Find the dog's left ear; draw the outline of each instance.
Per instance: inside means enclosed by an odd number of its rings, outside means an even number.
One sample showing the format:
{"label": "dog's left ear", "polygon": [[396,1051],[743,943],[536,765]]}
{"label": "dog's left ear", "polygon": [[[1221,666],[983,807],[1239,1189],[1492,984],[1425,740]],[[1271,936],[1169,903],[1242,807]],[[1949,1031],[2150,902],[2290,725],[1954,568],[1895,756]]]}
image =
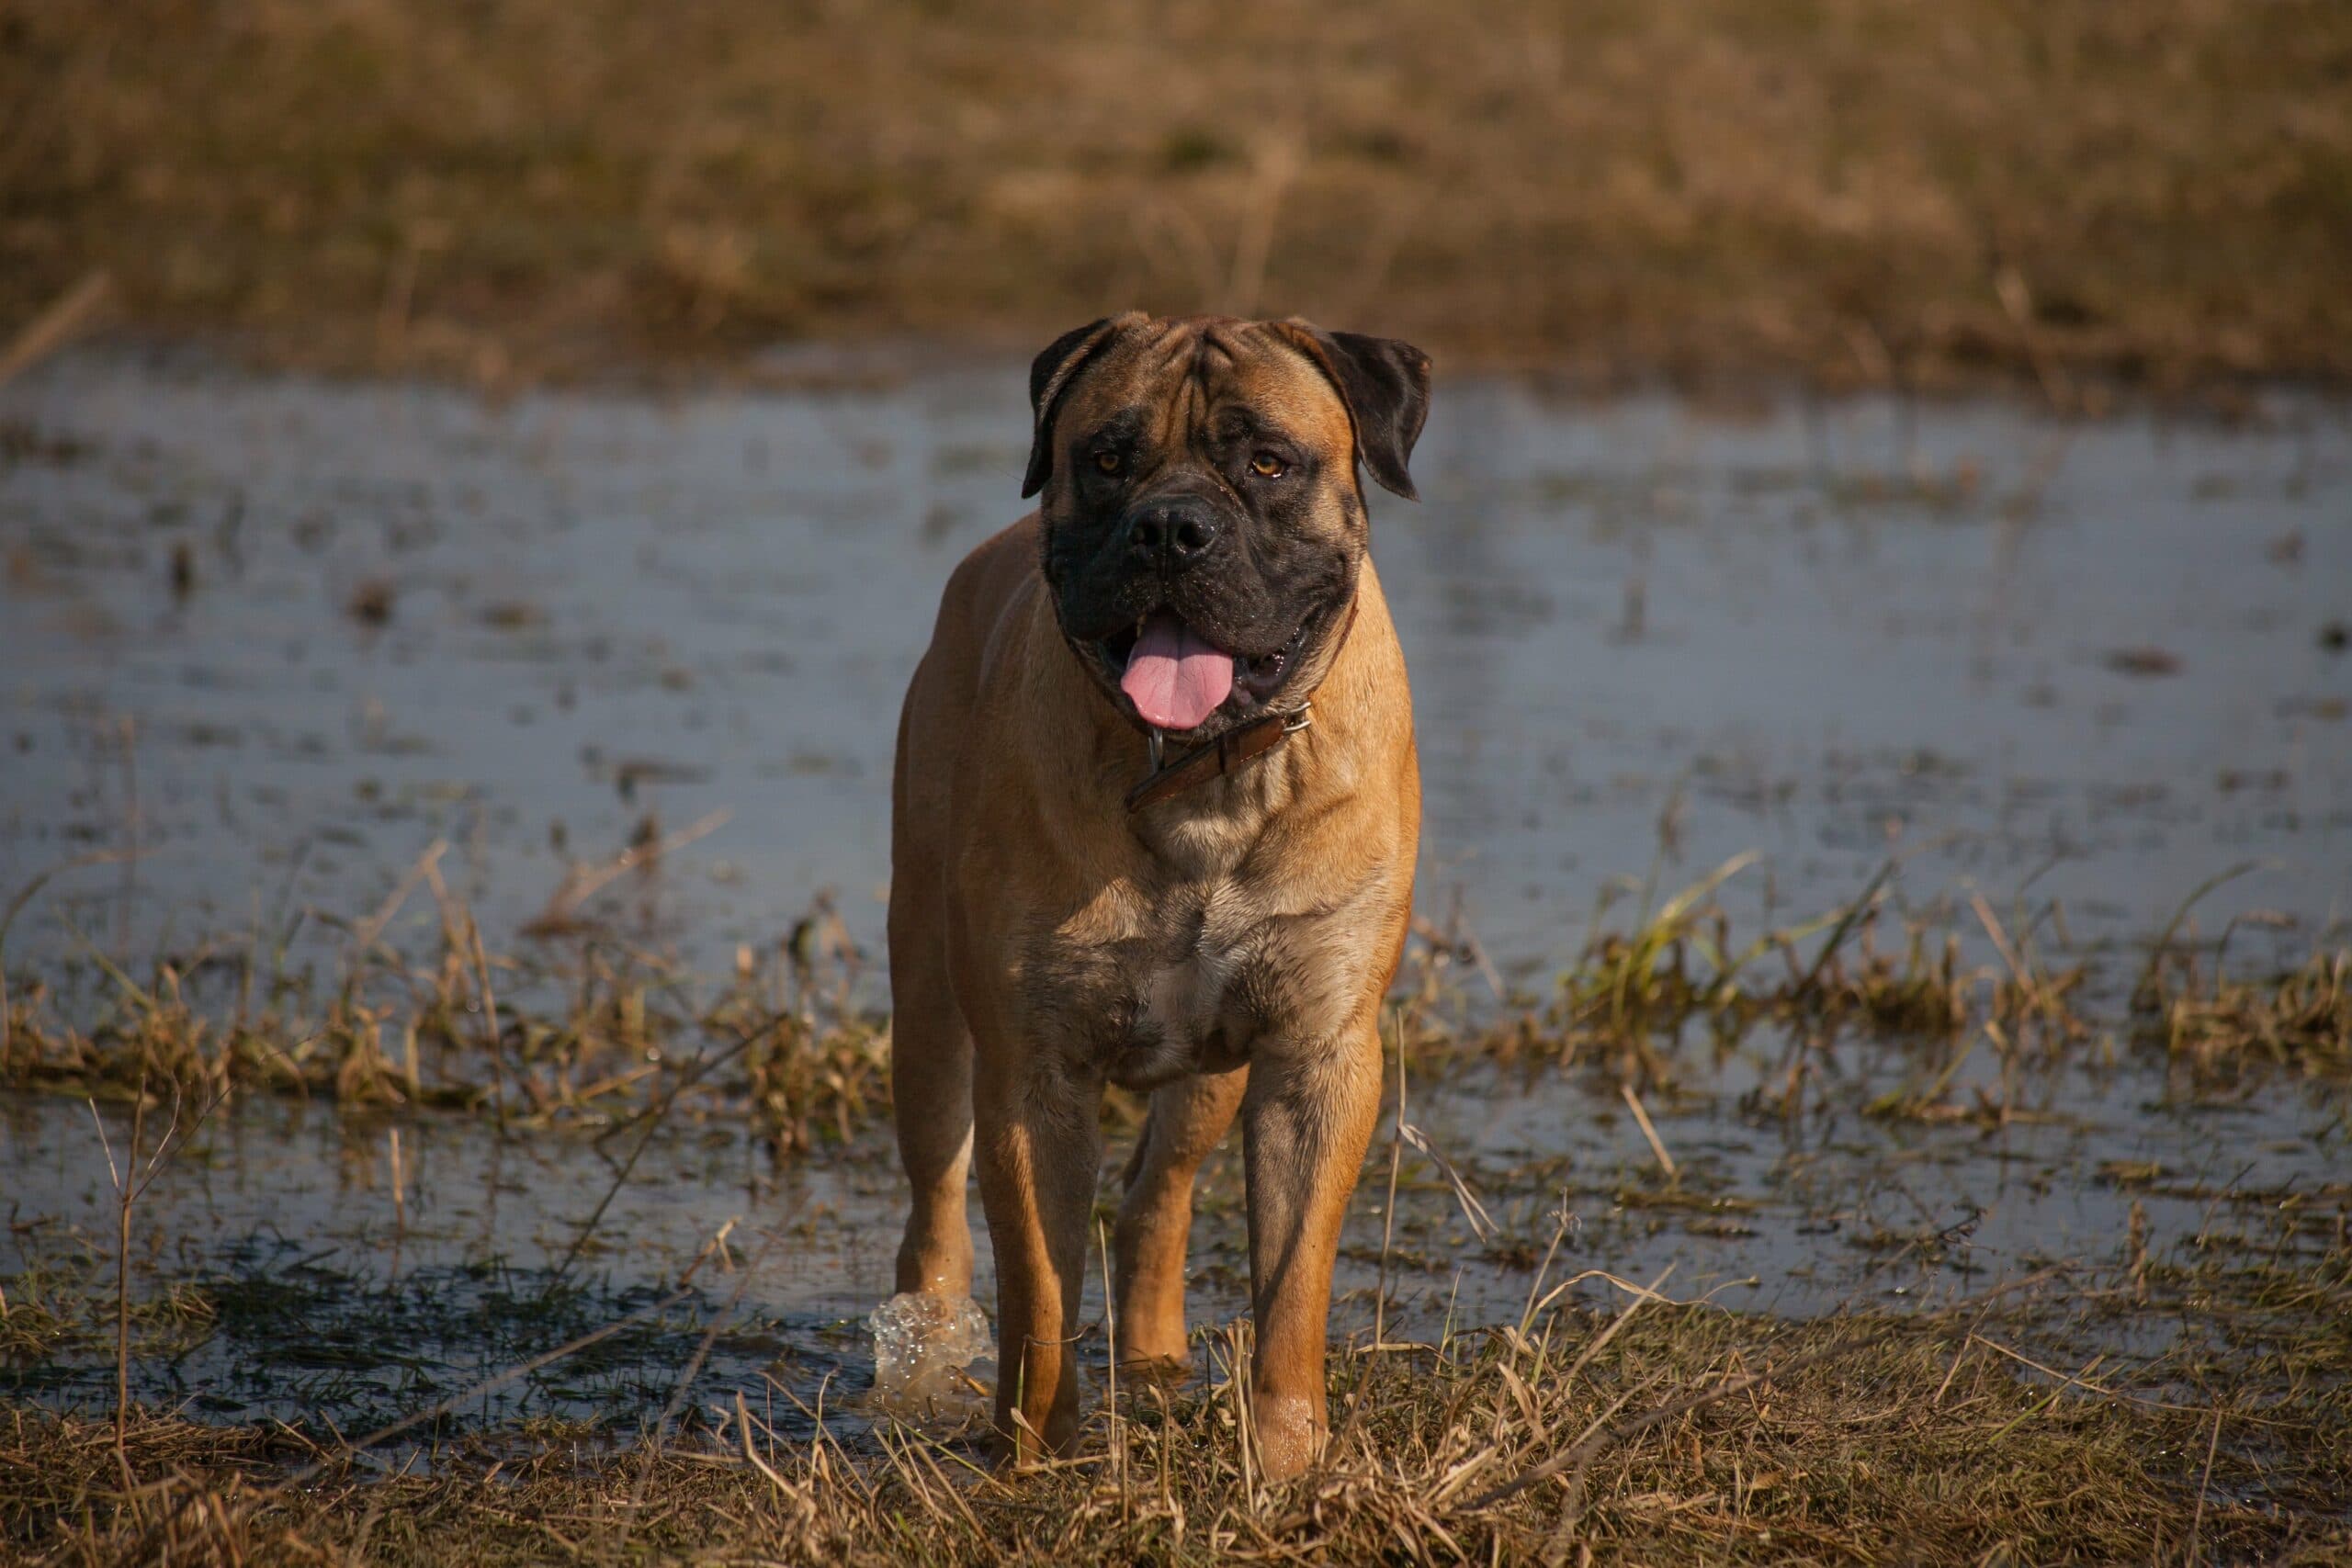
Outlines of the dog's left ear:
{"label": "dog's left ear", "polygon": [[1273,324],[1295,345],[1318,365],[1340,394],[1354,427],[1358,458],[1379,484],[1406,499],[1419,500],[1407,465],[1428,412],[1430,362],[1427,354],[1404,342],[1348,333],[1326,333],[1297,318]]}
{"label": "dog's left ear", "polygon": [[1103,318],[1062,334],[1034,359],[1029,376],[1034,421],[1033,445],[1021,493],[1023,500],[1038,494],[1050,476],[1053,464],[1052,428],[1058,400],[1086,363],[1133,325],[1147,319],[1141,312],[1133,311]]}

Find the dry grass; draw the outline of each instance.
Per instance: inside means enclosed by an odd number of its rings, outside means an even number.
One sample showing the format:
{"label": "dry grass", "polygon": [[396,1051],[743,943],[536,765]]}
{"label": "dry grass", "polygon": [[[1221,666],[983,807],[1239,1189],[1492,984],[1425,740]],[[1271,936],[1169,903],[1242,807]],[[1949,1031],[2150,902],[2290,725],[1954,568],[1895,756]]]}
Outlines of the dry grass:
{"label": "dry grass", "polygon": [[1586,372],[1797,368],[1833,381],[1928,384],[1995,372],[2079,402],[2088,376],[2174,384],[2254,373],[2342,377],[2352,366],[2352,13],[2325,0],[1900,4],[1844,0],[1762,8],[1720,0],[1545,7],[1517,0],[1095,6],[966,0],[647,7],[620,0],[210,5],[195,0],[0,1],[0,321],[15,326],[101,272],[137,326],[236,332],[266,358],[508,378],[656,360],[724,360],[776,339],[923,332],[1027,344],[1114,305],[1292,310],[1408,334],[1443,354]]}
{"label": "dry grass", "polygon": [[[895,1427],[771,1426],[768,1397],[698,1412],[673,1440],[614,1448],[615,1433],[534,1421],[446,1435],[436,1418],[481,1392],[459,1390],[385,1430],[426,1450],[281,1426],[221,1427],[119,1405],[121,1427],[17,1405],[0,1414],[0,1555],[38,1562],[992,1562],[2280,1561],[2352,1561],[2340,1482],[2352,1465],[2352,1280],[2339,1187],[2279,1194],[2187,1187],[2157,1168],[2114,1168],[2117,1186],[2203,1203],[2206,1223],[2160,1257],[2136,1223],[2118,1259],[2043,1269],[2030,1284],[1906,1317],[1868,1309],[1804,1323],[1736,1314],[1618,1285],[1613,1314],[1587,1308],[1543,1259],[1521,1319],[1402,1347],[1377,1336],[1333,1358],[1336,1445],[1325,1467],[1291,1486],[1261,1483],[1231,1375],[1250,1353],[1246,1324],[1201,1335],[1207,1380],[1098,1402],[1079,1456],[1041,1474],[1004,1476],[970,1442]],[[148,984],[107,961],[116,1006],[88,1031],[57,1025],[42,987],[20,980],[1,1066],[11,1085],[180,1098],[285,1089],[368,1106],[454,1102],[525,1129],[560,1120],[636,1117],[647,1137],[686,1096],[755,1117],[788,1150],[846,1135],[882,1106],[887,1035],[855,1008],[860,955],[821,903],[776,948],[706,987],[659,969],[492,959],[469,912],[435,885],[430,854],[390,900],[349,928],[349,962],[329,993],[308,1001],[254,944],[209,982],[239,1004],[216,1024],[187,995],[208,964],[160,965]],[[1720,1043],[1768,1023],[1790,1041],[1792,1087],[1838,1030],[1894,1031],[1925,1047],[1928,1090],[1874,1111],[1940,1120],[1951,1065],[1981,1036],[2011,1058],[2052,1058],[2097,1032],[2075,1010],[2085,971],[2041,956],[2032,915],[1967,907],[1993,961],[1964,965],[1955,932],[1914,918],[1882,949],[1890,872],[1822,918],[1736,943],[1718,897],[1736,864],[1610,923],[1607,909],[1551,999],[1505,1023],[1446,1030],[1466,979],[1503,988],[1466,933],[1424,931],[1403,1006],[1413,1052],[1537,1053],[1618,1077],[1637,1120],[1642,1087],[1689,1069],[1669,1042],[1690,1028]],[[2341,1072],[2346,957],[2322,956],[2272,986],[2177,951],[2168,933],[2143,977],[2140,1005],[2203,1070]],[[71,1344],[147,1359],[203,1339],[222,1307],[194,1292],[135,1301],[100,1248],[30,1253],[0,1304],[0,1353],[37,1364]],[[384,939],[403,897],[431,886],[439,897],[438,946],[413,958]],[[580,1321],[578,1334],[500,1377],[532,1371],[627,1326]],[[544,1019],[516,997],[568,998]]]}
{"label": "dry grass", "polygon": [[[26,1561],[55,1563],[613,1561],[987,1563],[1007,1562],[2032,1562],[2342,1561],[2352,1547],[2337,1489],[2352,1451],[2346,1344],[2320,1335],[2291,1369],[2256,1359],[2207,1393],[2037,1348],[2048,1310],[1988,1300],[1906,1319],[1868,1315],[1797,1325],[1649,1301],[1629,1291],[1612,1314],[1543,1303],[1520,1325],[1452,1335],[1433,1347],[1334,1359],[1335,1448],[1323,1468],[1287,1486],[1260,1481],[1229,1382],[1127,1393],[1115,1415],[1097,1412],[1077,1457],[1047,1472],[1007,1476],[970,1447],[890,1426],[862,1436],[786,1438],[741,1397],[713,1414],[698,1444],[612,1453],[554,1439],[494,1465],[444,1449],[428,1473],[372,1471],[289,1428],[215,1428],[162,1417],[133,1422],[121,1464],[102,1425],[17,1410],[0,1432],[0,1540]],[[2340,1304],[2347,1285],[2341,1257],[2296,1277]],[[2157,1290],[2214,1293],[2211,1277],[2158,1275]]]}

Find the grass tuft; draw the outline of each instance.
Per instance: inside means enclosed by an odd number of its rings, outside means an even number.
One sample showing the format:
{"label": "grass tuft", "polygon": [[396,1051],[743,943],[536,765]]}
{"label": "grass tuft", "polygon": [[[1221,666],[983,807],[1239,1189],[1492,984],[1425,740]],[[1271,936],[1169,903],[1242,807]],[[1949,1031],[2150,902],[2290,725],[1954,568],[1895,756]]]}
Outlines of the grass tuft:
{"label": "grass tuft", "polygon": [[[11,976],[0,1043],[0,1088],[125,1101],[175,1092],[197,1105],[239,1091],[314,1097],[354,1111],[453,1108],[498,1116],[503,1125],[607,1124],[666,1114],[681,1099],[750,1120],[787,1156],[847,1141],[888,1109],[888,1019],[863,1003],[865,957],[821,897],[772,951],[741,950],[732,975],[709,980],[579,931],[537,940],[517,955],[491,958],[469,913],[447,900],[435,947],[411,959],[384,941],[385,911],[357,923],[342,973],[324,989],[297,982],[252,948],[157,962],[143,982],[122,962],[89,948],[106,987],[98,1002],[70,1010],[43,974]],[[2018,911],[2006,923],[1978,898],[1968,914],[1988,960],[1967,963],[1960,928],[1884,908],[1889,868],[1846,907],[1739,942],[1719,896],[1746,856],[1613,927],[1597,928],[1545,999],[1509,990],[1471,936],[1421,923],[1395,997],[1417,1058],[1545,1061],[1593,1068],[1637,1089],[1675,1083],[1679,1042],[1697,1031],[1722,1053],[1759,1035],[1783,1042],[1786,1100],[1834,1043],[1858,1034],[1921,1051],[1925,1088],[1873,1109],[1928,1120],[2003,1114],[2018,1067],[2109,1046],[2115,1030],[2193,1068],[2188,1088],[2222,1087],[2248,1071],[2280,1071],[2337,1082],[2352,1077],[2352,950],[2321,946],[2297,965],[2267,976],[2235,974],[2168,939],[2141,978],[2130,1009],[2104,1010],[2091,959],[2045,962],[2030,935],[2042,919]],[[2005,1094],[1963,1110],[1944,1097],[1962,1063],[1982,1050],[1999,1061]]]}

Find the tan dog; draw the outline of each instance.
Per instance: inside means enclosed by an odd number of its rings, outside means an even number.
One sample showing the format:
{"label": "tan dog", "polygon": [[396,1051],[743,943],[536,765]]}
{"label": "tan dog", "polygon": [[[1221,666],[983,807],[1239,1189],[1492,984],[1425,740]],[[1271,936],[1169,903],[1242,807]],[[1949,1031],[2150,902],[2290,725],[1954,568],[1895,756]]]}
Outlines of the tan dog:
{"label": "tan dog", "polygon": [[1023,495],[1044,494],[1039,511],[983,543],[955,570],[903,709],[896,764],[889,925],[896,1128],[914,1203],[897,1267],[899,1291],[967,1294],[973,1261],[964,1196],[974,1154],[997,1261],[1001,1355],[996,1423],[1018,1459],[1069,1445],[1078,1427],[1077,1321],[1102,1151],[1098,1104],[1106,1081],[1153,1092],[1115,1228],[1117,1352],[1131,1368],[1185,1364],[1184,1271],[1194,1172],[1238,1112],[1244,1126],[1256,1348],[1252,1403],[1265,1473],[1287,1477],[1312,1462],[1326,1434],[1324,1362],[1330,1280],[1341,1222],[1375,1118],[1384,1061],[1376,1018],[1408,932],[1420,795],[1406,668],[1371,560],[1360,471],[1410,498],[1407,462],[1427,411],[1427,357],[1407,344],[1278,322],[1127,314],[1068,333],[1034,365],[1035,441]]}

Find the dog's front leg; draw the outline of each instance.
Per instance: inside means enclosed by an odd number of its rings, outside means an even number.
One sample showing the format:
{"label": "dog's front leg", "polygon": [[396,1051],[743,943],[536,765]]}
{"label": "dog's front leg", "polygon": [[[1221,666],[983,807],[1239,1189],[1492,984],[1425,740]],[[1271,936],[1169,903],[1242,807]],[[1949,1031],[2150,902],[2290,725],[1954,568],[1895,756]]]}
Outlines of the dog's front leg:
{"label": "dog's front leg", "polygon": [[1200,1165],[1222,1140],[1238,1110],[1248,1083],[1248,1068],[1190,1076],[1155,1089],[1114,1230],[1116,1325],[1122,1377],[1182,1374],[1187,1366],[1184,1288],[1194,1179]]}
{"label": "dog's front leg", "polygon": [[1074,1343],[1087,1252],[1087,1232],[1101,1157],[1100,1083],[1076,1081],[1057,1065],[1023,1052],[1007,1065],[1000,1054],[982,1049],[975,1082],[978,1165],[998,1275],[1000,1345],[996,1422],[1015,1463],[1069,1450],[1078,1427],[1079,1386]]}
{"label": "dog's front leg", "polygon": [[1295,1476],[1318,1457],[1326,1433],[1325,1359],[1331,1277],[1341,1225],[1377,1113],[1383,1061],[1374,1014],[1336,1040],[1258,1050],[1243,1107],[1256,1348],[1251,1402],[1262,1467],[1270,1480]]}

